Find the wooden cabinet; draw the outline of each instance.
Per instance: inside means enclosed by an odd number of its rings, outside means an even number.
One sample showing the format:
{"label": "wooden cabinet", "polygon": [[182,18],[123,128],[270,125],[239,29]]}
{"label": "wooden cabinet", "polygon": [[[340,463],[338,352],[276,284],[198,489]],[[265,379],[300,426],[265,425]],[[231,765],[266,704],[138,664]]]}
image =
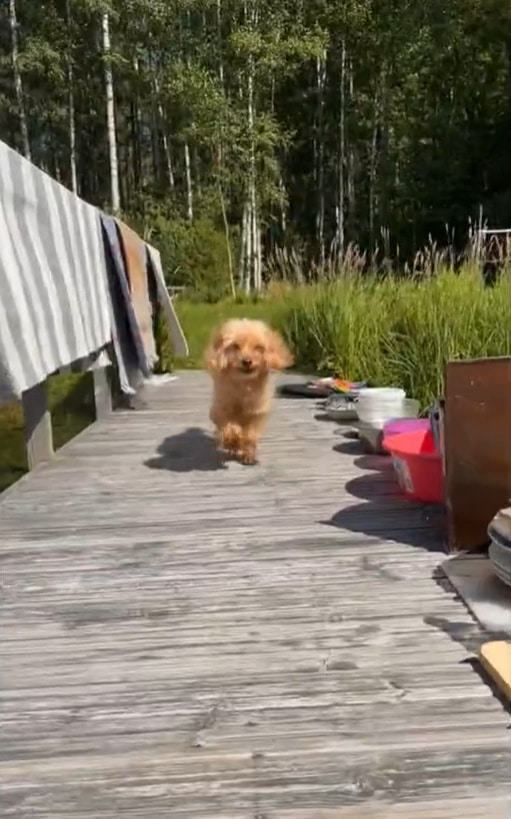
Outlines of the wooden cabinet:
{"label": "wooden cabinet", "polygon": [[509,505],[511,494],[511,357],[452,362],[448,364],[446,374],[444,421],[445,455],[445,495],[449,548],[454,551],[479,549],[488,542],[487,527],[498,510]]}

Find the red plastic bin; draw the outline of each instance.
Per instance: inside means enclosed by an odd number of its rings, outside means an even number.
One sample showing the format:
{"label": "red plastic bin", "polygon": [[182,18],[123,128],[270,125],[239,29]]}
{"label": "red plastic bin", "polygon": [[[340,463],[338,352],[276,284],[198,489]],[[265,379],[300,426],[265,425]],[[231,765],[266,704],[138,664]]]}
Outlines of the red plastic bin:
{"label": "red plastic bin", "polygon": [[384,439],[383,445],[391,455],[394,468],[402,491],[409,498],[420,502],[441,504],[443,500],[443,481],[441,455],[436,449],[433,436],[431,430],[416,430],[416,431],[389,436]]}

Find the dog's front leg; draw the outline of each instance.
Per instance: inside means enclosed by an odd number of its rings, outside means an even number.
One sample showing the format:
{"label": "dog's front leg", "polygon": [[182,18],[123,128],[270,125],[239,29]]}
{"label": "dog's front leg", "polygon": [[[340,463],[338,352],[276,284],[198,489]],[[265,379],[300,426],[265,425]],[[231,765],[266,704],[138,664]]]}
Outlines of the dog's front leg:
{"label": "dog's front leg", "polygon": [[241,446],[239,452],[239,459],[242,464],[249,465],[253,465],[257,464],[257,440],[252,438],[248,435],[243,434],[241,442]]}
{"label": "dog's front leg", "polygon": [[225,450],[231,455],[238,456],[242,445],[242,430],[240,426],[231,422],[229,422],[218,430],[219,444],[221,448]]}
{"label": "dog's front leg", "polygon": [[266,416],[261,415],[253,418],[246,424],[242,426],[241,433],[241,443],[239,457],[241,463],[248,465],[253,465],[258,462],[257,453],[259,441],[265,424]]}

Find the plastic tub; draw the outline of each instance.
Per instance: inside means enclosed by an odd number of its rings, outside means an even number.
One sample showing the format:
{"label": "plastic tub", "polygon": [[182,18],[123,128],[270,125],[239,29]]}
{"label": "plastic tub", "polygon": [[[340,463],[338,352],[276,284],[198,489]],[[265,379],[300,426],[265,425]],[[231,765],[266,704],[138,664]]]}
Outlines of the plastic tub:
{"label": "plastic tub", "polygon": [[358,390],[359,399],[367,399],[387,397],[398,397],[405,398],[405,392],[402,388],[390,387],[366,387]]}
{"label": "plastic tub", "polygon": [[401,417],[409,413],[405,411],[406,403],[405,393],[403,389],[391,388],[373,388],[361,390],[358,397],[357,406],[357,411],[359,420],[366,423],[380,423],[382,427],[386,421],[392,418]]}
{"label": "plastic tub", "polygon": [[443,502],[443,484],[441,455],[436,451],[434,440],[431,430],[420,429],[415,431],[385,436],[383,445],[390,453],[399,484],[405,496],[411,499],[427,503],[435,503],[439,504]]}
{"label": "plastic tub", "polygon": [[423,419],[405,417],[389,420],[384,426],[384,437],[405,433],[420,431],[427,431],[431,429],[431,427],[429,419]]}

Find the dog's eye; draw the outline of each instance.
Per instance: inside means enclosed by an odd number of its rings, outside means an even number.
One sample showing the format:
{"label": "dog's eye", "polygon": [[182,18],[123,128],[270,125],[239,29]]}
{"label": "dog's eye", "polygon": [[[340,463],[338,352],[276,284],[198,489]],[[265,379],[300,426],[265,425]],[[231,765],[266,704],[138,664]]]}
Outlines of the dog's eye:
{"label": "dog's eye", "polygon": [[263,354],[265,351],[265,349],[263,345],[256,345],[255,347],[255,351],[259,354]]}
{"label": "dog's eye", "polygon": [[229,349],[233,351],[234,352],[238,352],[240,348],[239,347],[238,343],[234,342],[233,342],[229,345]]}

